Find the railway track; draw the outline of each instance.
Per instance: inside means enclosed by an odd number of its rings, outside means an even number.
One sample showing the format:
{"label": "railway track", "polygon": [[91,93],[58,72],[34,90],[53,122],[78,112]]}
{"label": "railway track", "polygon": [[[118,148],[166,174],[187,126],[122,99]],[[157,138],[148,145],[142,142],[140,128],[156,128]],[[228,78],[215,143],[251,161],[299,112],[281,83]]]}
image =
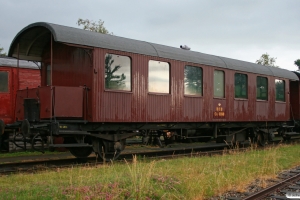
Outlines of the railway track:
{"label": "railway track", "polygon": [[[166,148],[147,148],[142,151],[139,149],[134,149],[134,148],[126,150],[120,155],[119,159],[113,162],[115,163],[122,162],[125,160],[129,162],[132,158],[132,155],[137,155],[138,157],[150,159],[171,159],[190,156],[190,157],[203,156],[209,156],[227,153],[245,151],[249,150],[248,145],[250,143],[239,145],[243,147],[234,149],[232,145],[215,143],[214,144],[200,145],[195,145],[187,144],[187,146],[183,146],[177,147],[176,144],[167,146]],[[15,173],[29,173],[60,168],[66,168],[75,166],[98,165],[102,165],[104,161],[100,161],[94,154],[86,159],[80,159],[76,158],[69,154],[65,156],[54,155],[42,156],[36,156],[34,160],[32,157],[14,158],[10,158],[14,161],[6,162],[5,163],[4,159],[0,159],[0,175],[5,175]],[[279,139],[272,144],[280,143]],[[262,148],[255,148],[258,149],[264,149]],[[243,148],[244,145],[247,148]]]}
{"label": "railway track", "polygon": [[253,200],[269,198],[272,199],[289,199],[286,197],[292,196],[297,193],[299,198],[300,196],[300,168],[299,166],[297,169],[286,172],[285,173],[281,175],[283,180],[276,184],[256,193],[244,198],[244,200]]}
{"label": "railway track", "polygon": [[[34,160],[32,157],[15,158],[17,159],[10,158],[14,161],[4,162],[4,159],[0,159],[0,175],[3,175],[15,173],[37,172],[37,171],[53,169],[58,168],[66,168],[74,166],[97,165],[102,165],[104,161],[100,161],[95,155],[91,156],[86,159],[78,159],[67,153],[63,156],[56,155],[50,156],[50,155],[43,157],[36,156]],[[118,160],[112,161],[115,163],[127,161],[130,162],[132,155],[147,159],[172,159],[181,157],[192,156],[210,156],[220,154],[228,153],[234,151],[245,151],[248,149],[246,148],[231,149],[230,145],[223,144],[216,144],[212,145],[206,145],[183,147],[176,147],[176,145],[172,145],[167,148],[148,148],[145,150],[141,151],[138,149],[130,149],[123,152],[120,156]]]}
{"label": "railway track", "polygon": [[278,180],[276,180],[276,183],[264,189],[258,191],[251,194],[242,194],[238,196],[227,197],[226,199],[229,200],[255,200],[268,199],[273,200],[277,199],[281,200],[286,199],[300,199],[300,166],[296,168],[291,170],[286,171],[278,175]]}
{"label": "railway track", "polygon": [[[33,173],[45,171],[54,171],[65,168],[90,166],[90,167],[103,165],[104,163],[99,161],[94,155],[85,160],[79,160],[71,156],[66,156],[68,157],[63,159],[41,160],[29,160],[17,163],[2,163],[0,158],[0,176],[19,173]],[[293,192],[299,192],[300,184],[300,167],[280,174],[278,182],[274,185],[261,191],[250,194],[245,194],[239,197],[231,197],[225,198],[230,200],[251,199],[287,199],[285,195],[293,195]],[[208,150],[207,147],[201,146],[200,145],[198,150],[195,145],[192,149],[183,148],[168,148],[159,149],[156,151],[151,151],[150,148],[145,152],[135,153],[141,159],[145,158],[146,159],[172,159],[181,157],[214,156],[212,155],[228,154],[238,152],[248,151],[250,147],[233,149],[230,148],[224,149],[225,145],[217,145]],[[115,163],[121,163],[126,159],[127,162],[131,162],[134,151],[130,149],[121,155],[119,160],[113,162]],[[177,150],[176,154],[172,153],[175,149]],[[254,148],[257,150],[264,149],[262,148]],[[108,161],[105,164],[110,164]],[[214,149],[221,148],[218,150]]]}

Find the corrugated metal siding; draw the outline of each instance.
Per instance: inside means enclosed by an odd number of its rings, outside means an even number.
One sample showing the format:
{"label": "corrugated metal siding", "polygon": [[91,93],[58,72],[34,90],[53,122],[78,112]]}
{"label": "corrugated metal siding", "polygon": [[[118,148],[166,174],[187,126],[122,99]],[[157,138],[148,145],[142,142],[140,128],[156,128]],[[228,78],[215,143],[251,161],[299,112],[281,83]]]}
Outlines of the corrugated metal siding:
{"label": "corrugated metal siding", "polygon": [[[94,69],[96,73],[94,75],[94,99],[93,97],[94,102],[92,104],[94,105],[93,110],[93,121],[110,122],[119,122],[117,121],[125,122],[129,122],[133,119],[131,118],[132,104],[132,92],[128,92],[106,91],[104,89],[104,68],[105,52],[99,49],[94,49]],[[114,51],[110,53],[115,53]]]}
{"label": "corrugated metal siding", "polygon": [[131,100],[132,98],[132,94],[125,93],[111,92],[105,92],[101,94],[100,103],[100,107],[95,111],[100,112],[100,121],[113,122],[130,122],[131,120],[131,116],[132,104]]}
{"label": "corrugated metal siding", "polygon": [[271,106],[270,105],[268,101],[257,101],[256,104],[256,121],[266,121],[271,120],[273,119],[269,119],[269,115],[268,114],[270,109],[273,109],[269,107]]}
{"label": "corrugated metal siding", "polygon": [[274,115],[274,120],[277,121],[287,121],[285,120],[289,119],[290,115],[289,110],[287,110],[287,106],[286,103],[280,103],[276,102],[275,104]]}
{"label": "corrugated metal siding", "polygon": [[142,67],[148,64],[148,59],[147,61],[146,56],[139,56],[132,54],[131,53],[132,63],[132,97],[131,106],[132,108],[131,113],[131,117],[132,121],[137,122],[145,122],[147,119],[147,113],[146,109],[147,95],[146,90],[147,92],[148,83],[147,85],[148,77],[147,79],[148,69],[144,67]]}
{"label": "corrugated metal siding", "polygon": [[[93,107],[94,115],[93,121],[108,122],[186,122],[233,121],[274,121],[287,120],[289,117],[289,105],[285,103],[279,107],[279,111],[274,111],[275,108],[274,77],[268,77],[269,93],[269,97],[268,101],[256,101],[256,74],[245,73],[248,78],[248,99],[235,99],[234,94],[234,78],[236,71],[184,62],[165,59],[161,59],[153,57],[102,49],[95,49],[94,54],[94,67],[96,72],[94,80],[95,93]],[[129,56],[132,60],[132,92],[104,91],[104,59],[106,53]],[[148,60],[158,60],[170,63],[170,94],[154,94],[148,93]],[[187,65],[197,66],[203,68],[203,97],[184,96],[184,67]],[[225,71],[225,98],[214,98],[213,93],[213,74],[216,69]],[[219,103],[225,112],[225,117],[214,117],[214,113]],[[287,85],[286,91],[290,90]]]}
{"label": "corrugated metal siding", "polygon": [[85,86],[92,87],[92,81],[91,77],[92,71],[92,59],[84,49],[64,45],[55,43],[53,53],[54,51],[53,60],[53,66],[52,85],[65,86],[82,86],[87,85]]}
{"label": "corrugated metal siding", "polygon": [[200,121],[206,121],[204,120],[203,120],[204,116],[203,99],[202,97],[185,97],[183,103],[184,101],[184,105],[182,109],[183,111],[182,120],[187,121],[195,122]]}
{"label": "corrugated metal siding", "polygon": [[161,95],[149,94],[147,100],[147,122],[161,122],[176,121],[174,118],[174,114],[175,108],[174,110],[174,105],[172,105],[172,96],[170,95]]}
{"label": "corrugated metal siding", "polygon": [[[162,121],[166,120],[170,121],[175,118],[175,100],[176,96],[172,97],[171,95],[164,95],[148,94],[148,66],[148,60],[154,58],[134,54],[108,50],[95,49],[94,56],[94,67],[97,72],[94,84],[95,89],[94,104],[95,106],[94,121],[115,122],[147,122]],[[129,56],[132,61],[132,92],[121,92],[104,90],[104,59],[106,53]],[[176,90],[176,86],[171,84],[171,91]],[[172,98],[174,99],[172,104]]]}

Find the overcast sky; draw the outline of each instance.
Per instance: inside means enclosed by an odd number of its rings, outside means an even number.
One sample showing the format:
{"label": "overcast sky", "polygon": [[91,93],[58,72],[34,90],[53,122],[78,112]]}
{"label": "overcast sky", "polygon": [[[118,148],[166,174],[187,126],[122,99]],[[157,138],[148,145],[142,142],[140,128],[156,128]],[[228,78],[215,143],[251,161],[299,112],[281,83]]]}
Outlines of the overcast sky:
{"label": "overcast sky", "polygon": [[7,52],[14,37],[24,27],[35,22],[47,22],[79,28],[76,23],[79,18],[94,20],[102,19],[106,28],[118,36],[176,47],[184,44],[189,46],[194,51],[231,58],[252,62],[256,61],[262,54],[267,52],[272,57],[277,58],[276,65],[289,70],[296,70],[297,68],[294,64],[295,60],[300,59],[300,0],[294,0],[147,0],[75,0],[0,0],[0,46]]}

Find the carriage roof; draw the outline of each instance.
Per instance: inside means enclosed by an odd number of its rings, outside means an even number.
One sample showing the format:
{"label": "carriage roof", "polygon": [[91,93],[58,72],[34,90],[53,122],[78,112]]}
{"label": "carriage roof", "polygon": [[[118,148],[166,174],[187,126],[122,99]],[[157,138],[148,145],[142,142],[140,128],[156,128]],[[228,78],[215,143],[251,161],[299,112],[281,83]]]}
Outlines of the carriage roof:
{"label": "carriage roof", "polygon": [[[293,80],[298,80],[298,77],[292,72],[284,69],[273,67],[265,66],[243,61],[191,51],[183,50],[182,49],[153,43],[120,37],[112,35],[98,33],[70,27],[55,24],[42,22],[37,22],[39,23],[30,24],[19,32],[14,39],[10,47],[8,55],[14,57],[19,57],[20,59],[40,61],[42,60],[42,51],[48,43],[52,33],[55,42],[57,42],[80,45],[91,47],[103,48],[146,55],[154,56],[200,64],[239,71],[277,77],[285,78]],[[19,44],[19,52],[18,49],[18,42]]]}

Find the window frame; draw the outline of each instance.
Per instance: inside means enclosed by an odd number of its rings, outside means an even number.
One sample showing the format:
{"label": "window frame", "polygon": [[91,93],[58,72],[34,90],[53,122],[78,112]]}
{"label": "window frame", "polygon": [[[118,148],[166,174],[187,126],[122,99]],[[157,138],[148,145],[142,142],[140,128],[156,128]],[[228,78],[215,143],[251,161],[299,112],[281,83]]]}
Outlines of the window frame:
{"label": "window frame", "polygon": [[7,91],[0,91],[1,94],[9,94],[10,92],[10,72],[8,71],[3,71],[5,70],[2,71],[1,69],[0,74],[2,72],[7,74]]}
{"label": "window frame", "polygon": [[[132,60],[131,56],[127,55],[117,54],[113,52],[114,53],[106,52],[104,56],[104,71],[103,75],[104,79],[103,77],[104,84],[103,82],[104,86],[104,91],[114,92],[131,93],[132,93]],[[109,55],[120,56],[129,58],[129,63],[130,61],[129,65],[130,69],[129,71],[130,75],[130,82],[129,80],[130,85],[130,89],[129,90],[117,89],[110,88],[106,88],[106,77],[105,64],[106,56]]]}
{"label": "window frame", "polygon": [[[243,73],[235,73],[234,76],[234,97],[237,99],[248,99],[248,75]],[[237,85],[236,80],[236,75],[241,75],[245,77],[246,79],[246,85],[245,87],[246,91],[246,95],[244,96],[240,95],[242,96],[237,97],[236,91],[236,87],[240,85]],[[240,93],[243,93],[242,88],[241,89]]]}
{"label": "window frame", "polygon": [[[215,69],[213,73],[213,88],[214,92],[213,94],[213,98],[225,99],[226,98],[225,83],[226,83],[225,78],[225,71],[223,70]],[[222,72],[223,74],[223,88],[222,86],[223,91],[223,95],[222,97],[220,96],[216,96],[215,91],[215,72],[217,71]]]}
{"label": "window frame", "polygon": [[[171,93],[171,66],[170,62],[159,60],[149,59],[148,62],[148,75],[147,79],[148,77],[147,86],[148,86],[147,89],[149,94],[164,95],[170,95]],[[150,63],[151,61],[164,63],[168,64],[168,92],[151,91],[150,90]]]}
{"label": "window frame", "polygon": [[[268,77],[260,76],[256,76],[256,100],[261,101],[268,101],[269,99],[269,93],[268,89],[269,89]],[[260,83],[262,79],[265,79],[266,81],[266,99],[264,99],[260,97],[260,99],[257,95],[258,83],[258,78],[260,78]],[[263,85],[259,84],[261,85],[260,87]]]}
{"label": "window frame", "polygon": [[[184,87],[184,92],[183,90],[184,96],[200,97],[203,97],[203,68],[198,66],[189,65],[185,65],[184,68],[184,83],[183,81]],[[199,94],[194,93],[196,94],[187,94],[186,91],[186,82],[185,84],[186,76],[186,68],[189,67],[194,68],[201,71],[201,88],[200,86],[201,90],[201,94],[197,93]],[[196,80],[199,81],[199,80],[200,79]]]}
{"label": "window frame", "polygon": [[[275,102],[279,102],[283,103],[286,102],[286,97],[285,92],[286,94],[286,87],[285,89],[286,85],[285,83],[286,81],[282,79],[278,79],[276,77],[274,82],[275,84]],[[283,100],[279,99],[278,98],[278,94],[276,85],[276,81],[282,81],[283,85]]]}

